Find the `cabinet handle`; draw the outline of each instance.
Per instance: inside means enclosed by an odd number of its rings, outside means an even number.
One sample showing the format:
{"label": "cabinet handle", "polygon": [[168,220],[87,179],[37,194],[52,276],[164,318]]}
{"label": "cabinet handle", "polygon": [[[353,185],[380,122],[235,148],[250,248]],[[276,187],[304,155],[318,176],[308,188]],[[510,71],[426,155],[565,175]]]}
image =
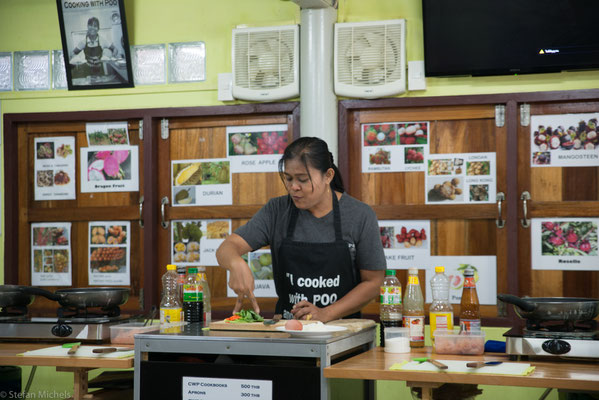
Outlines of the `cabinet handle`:
{"label": "cabinet handle", "polygon": [[144,196],[142,195],[139,200],[139,223],[140,227],[144,228],[143,211]]}
{"label": "cabinet handle", "polygon": [[528,191],[524,191],[521,195],[521,199],[523,202],[523,218],[521,219],[521,223],[522,227],[527,228],[531,227],[530,226],[530,219],[528,219],[527,200],[531,200],[531,196],[529,192]]}
{"label": "cabinet handle", "polygon": [[505,221],[502,216],[502,203],[505,199],[505,196],[503,192],[498,192],[496,196],[497,202],[498,212],[498,216],[496,220],[496,224],[497,228],[504,228],[505,224]]}
{"label": "cabinet handle", "polygon": [[169,204],[168,196],[167,198],[166,196],[162,198],[161,203],[161,226],[165,229],[167,229],[169,226],[169,221],[166,221],[165,218],[165,205]]}

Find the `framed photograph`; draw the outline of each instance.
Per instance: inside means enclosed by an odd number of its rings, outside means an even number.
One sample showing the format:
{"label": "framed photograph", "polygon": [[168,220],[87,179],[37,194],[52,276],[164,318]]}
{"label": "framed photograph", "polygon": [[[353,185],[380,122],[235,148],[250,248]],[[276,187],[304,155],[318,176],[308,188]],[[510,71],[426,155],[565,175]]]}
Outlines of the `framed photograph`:
{"label": "framed photograph", "polygon": [[123,0],[109,0],[76,2],[69,0],[57,0],[58,11],[66,73],[68,89],[73,90],[133,87],[133,77]]}

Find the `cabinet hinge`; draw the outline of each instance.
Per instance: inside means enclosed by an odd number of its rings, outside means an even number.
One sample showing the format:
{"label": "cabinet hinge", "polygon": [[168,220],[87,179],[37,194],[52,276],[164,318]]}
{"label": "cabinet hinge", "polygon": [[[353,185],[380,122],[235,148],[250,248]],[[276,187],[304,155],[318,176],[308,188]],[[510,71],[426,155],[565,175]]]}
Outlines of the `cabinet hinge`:
{"label": "cabinet hinge", "polygon": [[140,288],[139,295],[139,308],[140,310],[144,310],[144,289],[142,288]]}
{"label": "cabinet hinge", "polygon": [[169,138],[169,123],[168,119],[165,118],[161,120],[161,138],[165,140]]}
{"label": "cabinet hinge", "polygon": [[142,141],[143,141],[143,119],[139,121],[139,140]]}
{"label": "cabinet hinge", "polygon": [[524,103],[520,105],[520,120],[521,126],[529,126],[530,122],[530,105],[525,103]]}
{"label": "cabinet hinge", "polygon": [[505,105],[496,105],[495,108],[495,119],[496,127],[503,127],[505,124]]}

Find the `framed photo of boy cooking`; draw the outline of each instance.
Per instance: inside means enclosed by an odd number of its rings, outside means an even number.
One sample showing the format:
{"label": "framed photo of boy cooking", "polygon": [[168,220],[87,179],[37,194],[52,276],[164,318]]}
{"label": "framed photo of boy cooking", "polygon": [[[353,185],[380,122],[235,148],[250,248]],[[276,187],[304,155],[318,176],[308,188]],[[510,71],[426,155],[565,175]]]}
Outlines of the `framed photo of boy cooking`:
{"label": "framed photo of boy cooking", "polygon": [[127,32],[123,0],[57,0],[58,13],[60,26],[68,89],[73,90],[133,87],[133,77],[129,43]]}

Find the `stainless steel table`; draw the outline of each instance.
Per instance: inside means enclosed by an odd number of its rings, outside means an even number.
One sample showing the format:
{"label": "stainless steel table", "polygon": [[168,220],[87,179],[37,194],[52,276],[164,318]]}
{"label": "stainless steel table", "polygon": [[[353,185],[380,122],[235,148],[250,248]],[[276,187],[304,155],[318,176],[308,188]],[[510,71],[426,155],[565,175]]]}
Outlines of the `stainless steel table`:
{"label": "stainless steel table", "polygon": [[[373,348],[375,337],[375,326],[357,332],[345,331],[328,338],[298,338],[282,332],[219,331],[202,329],[198,323],[185,326],[180,333],[139,334],[135,336],[134,395],[136,400],[153,398],[190,399],[195,397],[183,394],[183,382],[201,378],[214,379],[219,382],[223,379],[237,380],[246,378],[250,387],[252,382],[270,382],[272,393],[248,391],[235,398],[277,399],[277,394],[285,393],[286,399],[293,399],[295,391],[310,391],[307,382],[316,382],[315,397],[324,400],[330,399],[329,381],[323,374],[324,368]],[[196,397],[209,400],[213,397]],[[295,386],[289,386],[292,378]]]}

